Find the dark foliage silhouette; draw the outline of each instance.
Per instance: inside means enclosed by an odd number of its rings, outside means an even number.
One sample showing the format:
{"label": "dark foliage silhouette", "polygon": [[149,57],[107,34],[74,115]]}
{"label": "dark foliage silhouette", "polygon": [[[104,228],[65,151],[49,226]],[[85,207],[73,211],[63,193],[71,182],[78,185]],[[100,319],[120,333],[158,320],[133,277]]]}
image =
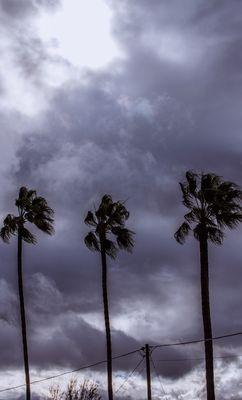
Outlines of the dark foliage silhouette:
{"label": "dark foliage silhouette", "polygon": [[101,397],[99,393],[97,384],[94,383],[87,380],[85,380],[82,384],[78,385],[77,380],[73,379],[71,379],[66,389],[65,390],[61,390],[61,389],[58,385],[56,386],[52,386],[50,389],[50,393],[48,397],[48,400],[101,400]]}
{"label": "dark foliage silhouette", "polygon": [[33,233],[32,234],[26,226],[26,222],[32,224],[45,233],[50,235],[54,233],[53,224],[54,220],[53,219],[54,212],[48,205],[46,201],[43,197],[38,197],[35,190],[29,190],[25,187],[21,187],[19,191],[19,195],[15,202],[18,212],[16,216],[12,214],[8,214],[4,220],[0,235],[4,242],[8,243],[12,235],[13,236],[17,236],[18,242],[17,264],[18,266],[18,281],[19,297],[22,337],[25,373],[26,387],[26,400],[30,400],[31,396],[30,383],[28,349],[25,310],[22,265],[22,251],[23,241],[29,244],[36,244],[37,240]]}
{"label": "dark foliage silhouette", "polygon": [[[115,260],[119,248],[129,251],[131,251],[134,244],[133,237],[134,233],[125,227],[125,222],[129,217],[129,213],[123,203],[119,201],[113,202],[111,195],[104,195],[98,209],[94,212],[90,211],[88,212],[84,222],[93,228],[87,235],[85,238],[85,245],[91,250],[101,252],[102,276],[102,287],[103,295],[104,315],[106,334],[107,358],[108,390],[108,396],[109,400],[113,400],[112,377],[112,347],[109,314],[107,278],[107,262],[106,257],[107,255]],[[110,236],[114,236],[115,241],[111,240]]]}
{"label": "dark foliage silhouette", "polygon": [[191,230],[195,238],[199,241],[200,249],[201,285],[201,293],[203,324],[204,329],[205,347],[207,399],[208,400],[215,400],[214,379],[213,356],[213,344],[212,340],[206,340],[212,337],[212,330],[210,310],[209,289],[208,241],[221,246],[224,236],[224,228],[234,229],[242,220],[242,208],[240,204],[242,193],[238,186],[231,182],[225,181],[220,177],[212,173],[204,174],[197,174],[189,170],[186,174],[186,181],[180,184],[182,193],[184,206],[190,211],[184,216],[185,220],[175,234],[175,238],[180,244],[184,243],[187,236]]}

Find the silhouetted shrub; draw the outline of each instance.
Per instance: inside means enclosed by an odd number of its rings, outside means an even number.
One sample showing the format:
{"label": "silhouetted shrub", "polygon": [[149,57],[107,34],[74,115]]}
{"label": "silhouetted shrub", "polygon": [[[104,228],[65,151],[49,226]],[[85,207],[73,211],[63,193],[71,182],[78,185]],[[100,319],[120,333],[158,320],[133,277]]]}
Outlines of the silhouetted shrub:
{"label": "silhouetted shrub", "polygon": [[61,390],[59,385],[51,387],[49,395],[47,399],[50,400],[101,400],[101,397],[98,391],[98,385],[95,383],[85,380],[82,384],[78,385],[77,380],[73,379],[71,379],[68,385],[65,390]]}

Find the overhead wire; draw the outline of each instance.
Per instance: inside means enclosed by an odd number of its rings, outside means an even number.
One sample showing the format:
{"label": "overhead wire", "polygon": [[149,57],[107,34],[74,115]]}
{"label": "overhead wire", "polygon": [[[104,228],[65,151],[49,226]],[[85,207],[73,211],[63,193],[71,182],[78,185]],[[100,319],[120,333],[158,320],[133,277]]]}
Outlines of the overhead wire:
{"label": "overhead wire", "polygon": [[[224,335],[214,337],[206,339],[202,339],[186,341],[181,342],[167,343],[155,345],[151,345],[152,352],[158,348],[168,347],[193,344],[205,342],[213,340],[218,340],[220,339],[242,335],[242,331],[236,332]],[[102,364],[107,363],[107,360],[102,360],[91,364],[79,367],[79,368],[67,371],[51,376],[33,381],[30,383],[31,385],[39,383],[53,379],[73,373],[97,366]],[[119,355],[112,358],[114,360],[127,356],[134,354],[143,350],[143,346],[142,348],[138,349]],[[25,387],[25,384],[19,384],[21,385],[12,386],[4,389],[0,389],[0,393],[1,393]],[[227,356],[227,358],[229,357],[231,356]],[[222,357],[225,358],[226,356]]]}
{"label": "overhead wire", "polygon": [[199,343],[217,340],[223,339],[224,338],[233,337],[237,336],[242,335],[242,331],[233,333],[214,337],[205,339],[200,339],[187,341],[179,342],[168,343],[155,345],[149,346],[154,350],[158,348],[166,347],[170,347],[182,345],[186,345]]}
{"label": "overhead wire", "polygon": [[143,362],[145,357],[143,356],[142,358],[134,368],[128,375],[123,382],[118,388],[119,389],[115,390],[115,394],[117,394],[124,386],[134,373],[139,367]]}
{"label": "overhead wire", "polygon": [[164,395],[168,395],[167,394],[162,383],[159,375],[154,362],[152,355],[150,355],[150,359],[154,370],[156,375],[161,387],[162,391]]}
{"label": "overhead wire", "polygon": [[[188,361],[205,361],[205,360],[204,356],[203,358],[189,358],[171,359],[160,359],[156,361],[158,362],[171,362]],[[241,358],[242,356],[242,355],[230,355],[226,356],[215,356],[212,358],[217,359],[224,359]]]}
{"label": "overhead wire", "polygon": [[[76,369],[70,370],[51,376],[43,378],[30,382],[31,385],[43,382],[66,375],[77,372],[94,367],[102,364],[107,363],[107,360],[103,360],[95,363],[83,366],[80,367]],[[137,353],[141,350],[139,349],[135,349],[137,350],[132,351],[113,357],[112,360],[114,360],[127,356]],[[22,387],[25,387],[25,384],[22,384],[14,386],[3,389],[0,389],[0,393],[6,392],[12,390],[18,389]]]}

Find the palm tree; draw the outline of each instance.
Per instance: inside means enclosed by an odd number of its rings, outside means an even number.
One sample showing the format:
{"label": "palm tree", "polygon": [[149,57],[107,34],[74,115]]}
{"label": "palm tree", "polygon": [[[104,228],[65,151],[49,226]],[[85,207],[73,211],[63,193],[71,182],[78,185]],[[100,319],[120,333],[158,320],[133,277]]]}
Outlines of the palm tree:
{"label": "palm tree", "polygon": [[215,400],[214,381],[213,356],[212,328],[210,312],[209,289],[208,243],[211,242],[218,245],[222,244],[224,236],[224,228],[234,229],[242,220],[242,208],[240,204],[242,193],[238,186],[231,182],[225,181],[220,177],[212,173],[203,174],[205,173],[197,174],[189,170],[186,174],[186,182],[180,183],[183,199],[183,204],[190,211],[184,216],[185,220],[175,234],[175,238],[180,244],[184,243],[187,236],[192,229],[194,237],[199,241],[200,251],[201,283],[201,295],[204,336],[206,372],[207,400]]}
{"label": "palm tree", "polygon": [[22,243],[23,241],[30,244],[36,244],[37,241],[35,236],[25,227],[26,223],[30,223],[45,233],[50,235],[54,233],[53,224],[54,220],[53,219],[54,212],[48,205],[45,199],[36,195],[36,191],[27,189],[26,187],[21,187],[19,191],[19,195],[15,202],[18,212],[17,216],[10,214],[4,219],[3,226],[0,232],[0,236],[4,242],[9,243],[11,236],[17,236],[18,240],[18,251],[17,255],[18,273],[18,281],[19,297],[23,350],[26,386],[26,400],[30,400],[31,396],[30,389],[29,363],[28,354],[27,334],[26,325],[25,308],[24,297],[23,278],[22,269]]}
{"label": "palm tree", "polygon": [[[103,297],[104,315],[106,334],[107,362],[108,386],[108,396],[109,400],[113,400],[112,379],[112,347],[109,314],[107,278],[107,264],[106,255],[114,259],[116,258],[118,249],[123,249],[129,251],[131,251],[134,244],[133,237],[134,233],[125,227],[125,222],[129,217],[129,213],[121,201],[113,202],[111,195],[104,195],[99,206],[98,210],[94,212],[88,211],[87,215],[84,221],[87,225],[93,227],[93,228],[87,235],[84,240],[86,245],[90,250],[101,252],[102,276],[102,287]],[[114,236],[117,242],[115,242],[110,239],[110,235]]]}

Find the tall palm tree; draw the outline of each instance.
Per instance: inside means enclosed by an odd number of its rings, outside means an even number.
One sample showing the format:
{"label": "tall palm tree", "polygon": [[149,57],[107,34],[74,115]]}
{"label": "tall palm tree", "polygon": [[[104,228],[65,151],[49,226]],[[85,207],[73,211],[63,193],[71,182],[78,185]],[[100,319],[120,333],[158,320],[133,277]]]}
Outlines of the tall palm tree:
{"label": "tall palm tree", "polygon": [[[129,251],[131,251],[134,244],[133,237],[134,233],[125,227],[125,222],[129,217],[129,213],[121,201],[113,202],[111,195],[104,195],[99,206],[98,210],[94,212],[88,211],[87,215],[84,221],[87,225],[93,228],[87,235],[84,240],[86,245],[90,250],[101,252],[102,276],[102,287],[103,297],[104,315],[106,334],[107,362],[108,386],[108,396],[109,400],[113,400],[112,377],[112,347],[110,326],[108,298],[107,277],[107,264],[106,255],[114,259],[116,258],[118,249],[123,249]],[[115,238],[115,242],[109,238],[113,235]]]}
{"label": "tall palm tree", "polygon": [[189,170],[186,174],[186,182],[180,183],[183,199],[183,204],[190,211],[184,216],[185,220],[175,234],[175,238],[180,244],[184,243],[187,236],[191,230],[195,238],[199,241],[200,251],[201,283],[201,296],[204,333],[206,372],[207,400],[215,400],[213,357],[212,327],[211,322],[209,294],[209,276],[208,253],[208,241],[221,246],[224,236],[224,228],[234,229],[242,220],[242,208],[240,204],[242,195],[241,191],[237,185],[229,181],[225,181],[220,177],[212,173],[203,174],[205,173],[197,174]]}
{"label": "tall palm tree", "polygon": [[21,187],[19,191],[19,195],[15,202],[18,211],[17,215],[10,214],[4,219],[3,226],[0,232],[0,236],[4,242],[9,243],[11,236],[17,236],[18,242],[17,262],[18,266],[18,281],[19,297],[22,337],[23,351],[25,372],[26,388],[26,400],[30,400],[31,396],[30,387],[29,364],[26,323],[25,308],[23,283],[22,262],[22,243],[23,241],[30,244],[36,244],[37,241],[35,236],[30,232],[26,226],[26,223],[30,223],[45,233],[50,235],[54,233],[53,224],[54,220],[53,218],[54,212],[48,205],[46,201],[43,197],[38,197],[35,190],[29,190],[25,187]]}

